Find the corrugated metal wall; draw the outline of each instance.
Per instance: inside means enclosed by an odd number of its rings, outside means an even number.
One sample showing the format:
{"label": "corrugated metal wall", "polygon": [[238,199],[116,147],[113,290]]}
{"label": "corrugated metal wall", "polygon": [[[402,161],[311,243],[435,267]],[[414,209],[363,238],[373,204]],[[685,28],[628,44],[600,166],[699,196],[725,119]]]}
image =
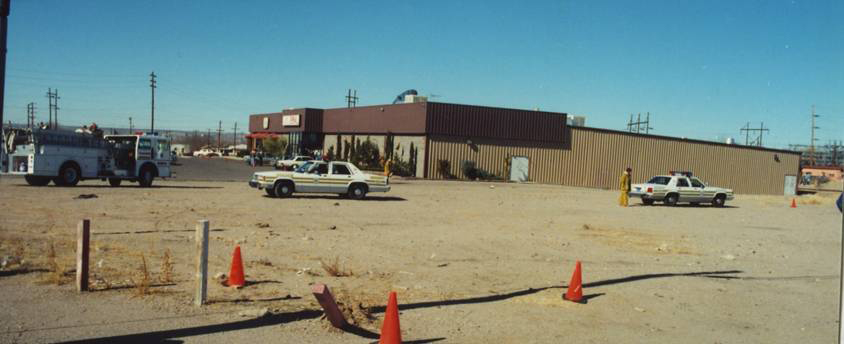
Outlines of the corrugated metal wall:
{"label": "corrugated metal wall", "polygon": [[439,160],[450,160],[452,174],[461,178],[465,177],[460,170],[461,161],[470,160],[475,161],[478,167],[506,178],[506,159],[514,155],[529,157],[530,161],[529,177],[532,182],[601,188],[617,189],[618,179],[622,171],[628,166],[633,168],[633,183],[642,182],[654,175],[665,174],[670,170],[685,170],[692,171],[707,183],[717,186],[732,188],[736,193],[755,194],[783,194],[784,180],[785,175],[798,175],[799,154],[780,151],[774,151],[669,139],[607,131],[572,127],[568,132],[567,142],[554,144],[546,143],[475,139],[470,147],[464,138],[431,135],[429,149],[428,177],[434,179],[443,179],[443,175],[438,171]]}

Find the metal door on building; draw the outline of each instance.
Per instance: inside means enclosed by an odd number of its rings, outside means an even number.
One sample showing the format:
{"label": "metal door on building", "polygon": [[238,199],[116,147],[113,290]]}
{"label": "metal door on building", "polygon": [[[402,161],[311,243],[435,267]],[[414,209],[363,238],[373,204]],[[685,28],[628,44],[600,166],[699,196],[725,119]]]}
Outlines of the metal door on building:
{"label": "metal door on building", "polygon": [[521,182],[525,182],[528,180],[529,172],[529,161],[528,157],[520,156],[512,156],[511,159],[510,177],[510,181]]}
{"label": "metal door on building", "polygon": [[784,195],[789,196],[793,196],[796,194],[797,186],[797,176],[795,175],[787,175],[785,176],[784,187]]}

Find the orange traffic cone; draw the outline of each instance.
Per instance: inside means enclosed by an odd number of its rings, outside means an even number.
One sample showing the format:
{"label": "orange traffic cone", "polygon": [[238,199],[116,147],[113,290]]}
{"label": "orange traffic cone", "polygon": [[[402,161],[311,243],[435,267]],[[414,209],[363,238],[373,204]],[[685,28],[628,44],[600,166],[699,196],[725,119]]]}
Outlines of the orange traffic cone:
{"label": "orange traffic cone", "polygon": [[581,262],[577,260],[576,266],[567,290],[566,294],[563,295],[563,299],[574,302],[581,303],[585,303],[583,296],[582,283]]}
{"label": "orange traffic cone", "polygon": [[794,199],[793,197],[791,204],[791,208],[797,208],[796,201],[795,197]]}
{"label": "orange traffic cone", "polygon": [[385,318],[382,327],[379,344],[401,344],[401,335],[397,301],[396,292],[391,291],[389,295],[389,299],[385,314]]}
{"label": "orange traffic cone", "polygon": [[227,284],[230,287],[241,287],[245,285],[245,282],[241,255],[241,251],[239,245],[234,250],[232,262],[228,279]]}

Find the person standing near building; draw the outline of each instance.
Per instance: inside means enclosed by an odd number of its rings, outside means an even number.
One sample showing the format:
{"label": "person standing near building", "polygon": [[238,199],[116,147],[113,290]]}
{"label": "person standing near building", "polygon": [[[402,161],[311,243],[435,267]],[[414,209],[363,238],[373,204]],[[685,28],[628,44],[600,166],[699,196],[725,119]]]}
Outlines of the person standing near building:
{"label": "person standing near building", "polygon": [[628,206],[628,194],[631,188],[632,169],[629,166],[623,173],[620,178],[620,186],[621,194],[619,200],[619,205],[626,207]]}
{"label": "person standing near building", "polygon": [[384,175],[388,177],[390,177],[392,173],[391,169],[392,167],[392,159],[390,158],[391,159],[387,159],[384,164]]}

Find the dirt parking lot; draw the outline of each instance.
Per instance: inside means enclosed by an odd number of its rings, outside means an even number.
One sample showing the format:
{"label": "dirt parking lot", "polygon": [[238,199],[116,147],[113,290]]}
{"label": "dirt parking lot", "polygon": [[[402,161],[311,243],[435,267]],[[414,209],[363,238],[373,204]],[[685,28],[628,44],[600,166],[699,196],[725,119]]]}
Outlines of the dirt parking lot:
{"label": "dirt parking lot", "polygon": [[[146,189],[130,185],[114,189],[99,181],[87,181],[71,188],[26,186],[21,178],[0,179],[0,254],[9,261],[0,274],[0,342],[47,342],[98,339],[104,342],[132,341],[239,342],[369,343],[377,339],[389,290],[398,291],[403,339],[412,342],[475,343],[608,343],[658,342],[663,343],[833,343],[837,334],[841,218],[830,196],[800,196],[797,209],[790,209],[790,197],[740,195],[726,207],[616,206],[617,192],[548,185],[397,180],[388,194],[374,194],[366,201],[343,200],[333,195],[302,195],[287,199],[272,199],[242,182],[168,180]],[[241,245],[249,286],[232,290],[211,279],[208,304],[200,309],[192,306],[195,264],[194,229],[201,218],[211,220],[210,274],[227,273],[235,244]],[[85,217],[92,220],[92,292],[77,294],[73,281],[76,224]],[[358,328],[352,333],[331,329],[309,289],[313,283],[328,283]],[[583,263],[585,306],[560,300],[577,260]],[[335,267],[348,276],[330,276],[325,266]],[[97,198],[77,199],[81,194],[95,194]],[[137,287],[146,281],[151,285],[145,292]]]}

